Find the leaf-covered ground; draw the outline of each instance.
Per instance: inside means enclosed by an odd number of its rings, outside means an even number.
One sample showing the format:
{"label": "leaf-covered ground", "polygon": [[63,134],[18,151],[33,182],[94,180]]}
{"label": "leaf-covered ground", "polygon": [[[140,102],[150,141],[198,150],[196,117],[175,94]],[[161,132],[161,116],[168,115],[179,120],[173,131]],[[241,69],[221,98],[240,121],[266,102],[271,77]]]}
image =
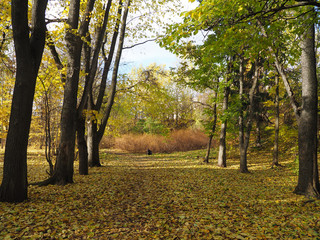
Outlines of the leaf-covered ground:
{"label": "leaf-covered ground", "polygon": [[[88,176],[74,175],[75,183],[67,186],[29,187],[29,200],[19,204],[0,203],[0,239],[320,239],[320,202],[306,199],[293,193],[297,178],[290,167],[292,159],[286,161],[283,168],[270,169],[271,156],[266,153],[257,152],[249,156],[251,174],[239,174],[238,169],[238,158],[228,159],[228,168],[220,169],[213,163],[206,165],[196,156],[204,156],[204,150],[183,153],[146,155],[109,152],[101,154],[104,167],[91,169]],[[29,155],[29,183],[46,178],[45,169],[47,165],[42,156]],[[4,162],[0,162],[1,172]]]}

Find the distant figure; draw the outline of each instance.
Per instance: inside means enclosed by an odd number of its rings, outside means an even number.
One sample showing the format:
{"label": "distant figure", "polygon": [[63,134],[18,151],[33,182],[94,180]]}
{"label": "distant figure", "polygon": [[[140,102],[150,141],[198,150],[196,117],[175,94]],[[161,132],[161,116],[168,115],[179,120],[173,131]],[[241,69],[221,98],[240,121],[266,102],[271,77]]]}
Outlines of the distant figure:
{"label": "distant figure", "polygon": [[152,155],[152,152],[149,148],[147,151],[147,155]]}

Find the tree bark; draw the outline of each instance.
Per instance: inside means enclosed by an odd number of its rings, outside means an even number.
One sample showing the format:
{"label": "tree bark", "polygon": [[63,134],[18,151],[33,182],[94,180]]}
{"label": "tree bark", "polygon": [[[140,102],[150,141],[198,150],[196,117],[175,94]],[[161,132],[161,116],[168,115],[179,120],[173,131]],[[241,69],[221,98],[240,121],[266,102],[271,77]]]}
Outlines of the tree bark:
{"label": "tree bark", "polygon": [[318,95],[316,69],[315,44],[315,36],[314,23],[307,30],[303,37],[301,45],[302,51],[301,57],[302,71],[302,102],[300,118],[298,129],[299,159],[299,172],[298,183],[295,189],[295,193],[304,195],[310,197],[315,197],[320,198],[320,190],[318,170],[317,159],[317,129]]}
{"label": "tree bark", "polygon": [[12,0],[11,5],[11,10],[13,34],[16,57],[16,78],[12,102],[9,128],[6,142],[6,146],[4,160],[3,178],[0,190],[0,201],[15,202],[21,202],[27,199],[27,148],[31,119],[36,80],[44,49],[46,28],[45,25],[45,12],[47,4],[47,0],[34,0],[32,11],[32,28],[30,37],[29,37],[28,14],[28,1],[24,0]]}

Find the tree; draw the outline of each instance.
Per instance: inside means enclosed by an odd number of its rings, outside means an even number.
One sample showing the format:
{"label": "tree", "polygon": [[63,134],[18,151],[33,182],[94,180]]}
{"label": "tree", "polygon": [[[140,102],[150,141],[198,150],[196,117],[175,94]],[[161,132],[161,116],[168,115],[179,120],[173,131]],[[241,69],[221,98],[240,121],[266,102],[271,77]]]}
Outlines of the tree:
{"label": "tree", "polygon": [[64,185],[69,183],[73,183],[73,174],[74,170],[73,166],[74,162],[75,140],[75,136],[76,128],[75,124],[76,120],[77,98],[81,65],[81,51],[83,42],[82,38],[87,34],[95,0],[88,0],[81,23],[79,25],[80,11],[80,0],[72,0],[70,3],[65,37],[67,52],[67,71],[64,90],[64,98],[61,115],[60,136],[60,142],[53,175],[50,178],[39,184],[42,185],[53,184]]}
{"label": "tree", "polygon": [[[219,39],[227,47],[240,50],[245,46],[247,57],[268,49],[271,51],[265,53],[269,55],[270,61],[274,63],[284,83],[289,98],[298,122],[298,126],[310,126],[315,116],[306,119],[305,115],[315,114],[315,103],[311,102],[312,109],[306,106],[305,102],[312,97],[318,99],[310,89],[317,89],[315,72],[314,49],[314,40],[313,35],[310,31],[307,35],[303,34],[305,29],[309,29],[311,24],[315,23],[317,20],[314,16],[312,7],[319,7],[320,3],[316,1],[245,1],[241,0],[233,1],[217,1],[209,0],[207,1],[201,1],[199,7],[185,14],[184,23],[171,27],[168,31],[173,34],[166,40],[171,43],[172,48],[181,49],[181,45],[178,44],[183,37],[187,37],[196,33],[201,30],[212,31],[217,35],[222,32],[223,33]],[[315,141],[314,130],[310,129],[307,139],[303,138],[301,129],[299,132],[299,164],[302,168],[299,172],[299,176],[298,185],[295,192],[301,194],[319,197],[319,181],[316,155],[317,147]],[[309,58],[303,53],[301,58],[302,66],[302,85],[304,85],[302,105],[298,105],[285,73],[283,63],[288,62],[292,65],[296,65],[297,61],[298,44],[292,44],[289,40],[298,35],[303,35],[302,39],[303,47],[302,52],[307,51]],[[204,46],[203,51],[211,49]],[[303,144],[301,139],[304,139],[307,146]],[[302,150],[307,148],[309,151]]]}
{"label": "tree", "polygon": [[[127,0],[125,4],[122,18],[121,23],[120,34],[118,42],[118,48],[116,52],[114,66],[113,64],[112,79],[110,89],[105,111],[98,130],[97,123],[96,119],[91,119],[88,128],[90,133],[87,137],[88,153],[89,166],[93,167],[96,166],[101,166],[99,158],[99,145],[104,133],[113,105],[116,92],[118,76],[118,72],[122,53],[126,30],[126,24],[131,2],[130,0]],[[111,50],[108,59],[105,59],[105,63],[103,77],[97,101],[95,106],[93,106],[92,91],[88,94],[91,94],[91,98],[89,99],[92,110],[99,111],[102,105],[106,84],[106,80],[108,72],[109,72],[113,53]],[[114,33],[114,45],[117,38],[118,34],[117,28]],[[121,7],[119,10],[121,16]]]}
{"label": "tree", "polygon": [[320,198],[320,189],[317,158],[317,132],[318,100],[318,94],[316,70],[315,43],[315,35],[314,24],[311,24],[304,33],[301,45],[302,52],[301,56],[302,72],[302,101],[299,119],[298,128],[299,158],[299,174],[298,183],[295,190],[295,193],[312,197],[316,197]]}
{"label": "tree", "polygon": [[[143,1],[121,1],[119,5],[123,5],[118,11],[119,23],[115,28],[109,51],[108,57],[104,56],[105,62],[103,73],[101,79],[101,84],[95,102],[93,93],[89,91],[90,98],[89,96],[88,101],[89,110],[92,110],[102,116],[100,124],[98,124],[98,119],[94,118],[88,121],[87,131],[88,133],[87,138],[89,165],[92,167],[97,166],[101,166],[99,158],[99,145],[106,129],[114,102],[118,81],[118,76],[119,68],[122,52],[124,49],[124,41],[127,39],[133,40],[139,38],[145,38],[148,31],[156,32],[152,23],[163,24],[160,20],[162,14],[168,11],[170,12],[175,7],[167,9],[163,8],[159,10],[159,7],[164,5],[164,2],[154,3]],[[127,21],[129,13],[134,14],[141,11],[145,11],[147,8],[149,13],[147,13],[134,17],[141,20],[134,28],[127,25]],[[111,68],[111,62],[114,57],[113,69],[111,74],[111,83],[109,87],[108,96],[105,96],[106,84],[107,76]],[[115,52],[115,47],[116,41],[118,41],[118,46]],[[129,47],[130,48],[142,43],[137,43]],[[105,106],[102,105],[103,102],[106,102]],[[116,39],[119,34],[119,40]],[[121,14],[122,12],[122,18],[120,21]],[[175,10],[179,10],[178,6]],[[170,1],[171,4],[174,1]]]}
{"label": "tree", "polygon": [[16,78],[12,102],[11,113],[4,160],[4,169],[3,180],[0,189],[0,201],[19,202],[27,200],[27,149],[33,102],[36,80],[41,61],[45,43],[45,35],[46,31],[45,20],[45,13],[47,4],[47,0],[42,1],[38,0],[33,0],[31,19],[31,29],[28,25],[28,9],[29,11],[28,1],[24,0],[12,0],[11,5],[12,26],[16,58]]}
{"label": "tree", "polygon": [[249,171],[247,167],[247,152],[249,144],[253,118],[254,110],[254,96],[257,86],[258,81],[260,76],[260,68],[257,61],[255,62],[254,67],[254,74],[252,84],[248,96],[249,99],[248,104],[248,116],[245,124],[244,119],[244,113],[245,107],[244,100],[245,102],[244,95],[244,85],[245,73],[243,59],[240,60],[239,81],[239,96],[240,100],[239,119],[239,137],[240,159],[240,173],[248,173]]}
{"label": "tree", "polygon": [[[320,187],[318,170],[317,149],[317,125],[318,97],[316,68],[315,45],[315,33],[313,19],[311,17],[311,21],[305,21],[307,31],[302,32],[301,49],[301,66],[302,72],[301,76],[302,80],[302,100],[300,108],[285,73],[284,68],[280,61],[276,51],[273,46],[268,47],[275,57],[275,65],[283,81],[298,123],[298,136],[299,158],[299,172],[298,183],[294,192],[305,196],[320,198]],[[268,35],[264,26],[259,21],[259,25],[265,37],[269,36]],[[309,14],[313,17],[314,12],[309,7]]]}

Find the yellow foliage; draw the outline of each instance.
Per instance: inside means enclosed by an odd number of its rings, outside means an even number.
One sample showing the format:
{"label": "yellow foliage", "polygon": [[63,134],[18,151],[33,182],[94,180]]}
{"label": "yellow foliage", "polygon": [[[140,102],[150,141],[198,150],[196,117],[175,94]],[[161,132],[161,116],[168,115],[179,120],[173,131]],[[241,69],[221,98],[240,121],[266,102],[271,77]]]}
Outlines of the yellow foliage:
{"label": "yellow foliage", "polygon": [[[156,154],[149,156],[145,154],[130,154],[122,152],[109,151],[101,153],[102,164],[108,167],[90,169],[90,174],[86,176],[75,175],[75,183],[65,186],[29,187],[29,200],[19,204],[0,203],[0,239],[7,239],[176,239],[315,239],[319,238],[320,228],[319,224],[320,214],[320,201],[308,201],[303,197],[292,194],[297,179],[288,168],[289,161],[281,163],[287,167],[276,169],[270,169],[270,154],[266,152],[249,154],[250,169],[255,168],[252,174],[242,174],[238,173],[239,159],[234,155],[228,157],[228,168],[222,169],[214,164],[203,164],[198,157],[204,155],[205,151],[198,151],[169,154]],[[43,157],[29,156],[29,182],[43,180],[46,176],[45,171],[46,163]],[[3,164],[0,160],[0,170]]]}

